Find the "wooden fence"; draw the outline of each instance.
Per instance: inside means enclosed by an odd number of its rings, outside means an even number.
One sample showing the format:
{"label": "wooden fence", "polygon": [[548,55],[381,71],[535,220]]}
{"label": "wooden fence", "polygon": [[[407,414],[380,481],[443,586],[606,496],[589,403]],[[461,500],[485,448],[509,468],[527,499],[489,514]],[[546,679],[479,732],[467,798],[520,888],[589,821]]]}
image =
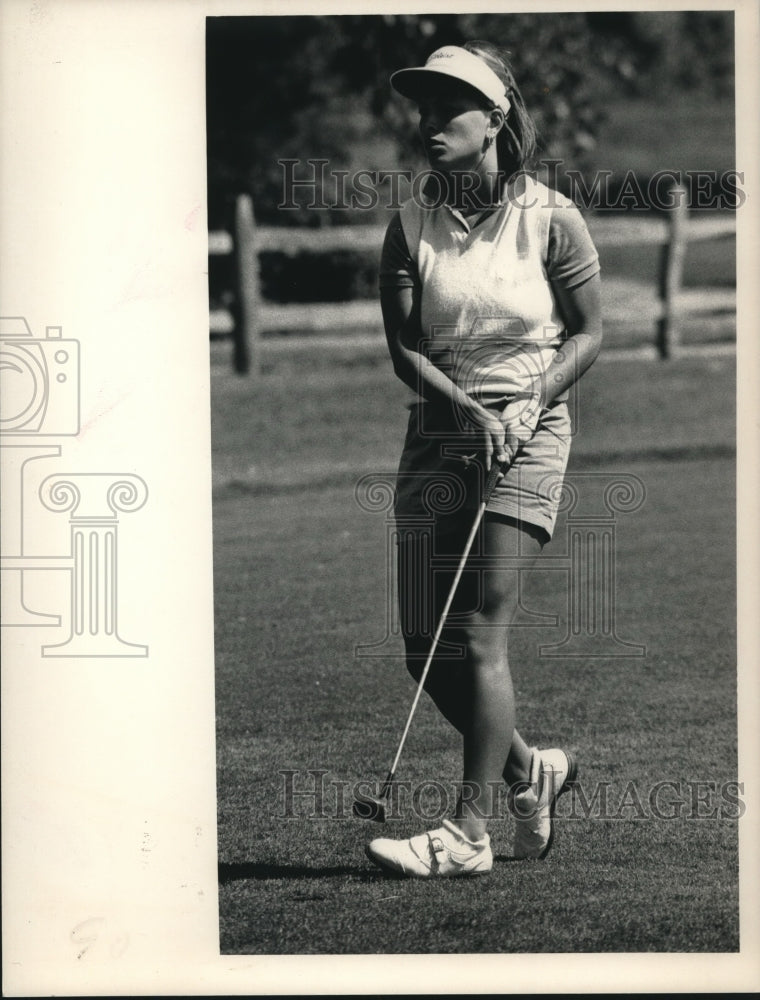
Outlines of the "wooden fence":
{"label": "wooden fence", "polygon": [[[218,230],[209,234],[209,255],[234,255],[236,289],[231,310],[214,310],[211,315],[211,332],[231,335],[233,343],[233,367],[238,373],[256,375],[260,372],[262,333],[267,330],[341,330],[378,326],[380,319],[379,302],[362,300],[330,304],[270,304],[263,299],[260,288],[258,255],[266,250],[295,254],[301,251],[322,252],[339,248],[379,253],[385,230],[385,226],[339,226],[316,229],[256,226],[251,196],[242,193],[236,200],[233,234]],[[675,188],[674,207],[665,217],[591,216],[586,220],[596,247],[644,244],[660,247],[657,279],[654,340],[659,356],[665,359],[675,356],[679,349],[682,312],[679,302],[686,246],[691,242],[724,238],[736,235],[735,218],[689,218],[686,191]]]}

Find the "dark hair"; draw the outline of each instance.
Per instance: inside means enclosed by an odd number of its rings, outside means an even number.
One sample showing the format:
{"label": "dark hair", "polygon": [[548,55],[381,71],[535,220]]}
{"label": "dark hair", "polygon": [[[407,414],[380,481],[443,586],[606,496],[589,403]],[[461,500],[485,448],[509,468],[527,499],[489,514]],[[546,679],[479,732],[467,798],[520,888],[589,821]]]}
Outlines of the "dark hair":
{"label": "dark hair", "polygon": [[528,168],[536,152],[537,134],[535,125],[528,112],[515,80],[509,59],[509,53],[486,41],[474,40],[464,43],[463,48],[482,59],[504,84],[511,106],[504,124],[496,139],[499,167],[508,177],[517,172]]}

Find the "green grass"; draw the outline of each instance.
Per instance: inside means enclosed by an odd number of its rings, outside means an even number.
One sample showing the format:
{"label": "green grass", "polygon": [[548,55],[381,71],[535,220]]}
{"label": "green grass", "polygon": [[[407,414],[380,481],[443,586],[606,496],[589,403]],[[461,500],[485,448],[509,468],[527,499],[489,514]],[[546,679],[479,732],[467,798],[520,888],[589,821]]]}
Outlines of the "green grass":
{"label": "green grass", "polygon": [[[588,172],[610,169],[615,177],[622,177],[631,169],[644,180],[661,170],[724,172],[735,168],[735,137],[733,104],[729,100],[707,101],[702,97],[681,94],[659,102],[634,100],[612,102],[606,109],[606,120],[601,128]],[[731,287],[736,283],[735,241],[725,239],[691,244],[687,249],[684,265],[683,283],[686,288],[706,286]],[[600,259],[604,275],[648,282],[656,282],[658,255],[655,247],[622,245],[600,249]]]}
{"label": "green grass", "polygon": [[708,101],[701,95],[676,94],[656,101],[629,100],[611,102],[606,109],[606,120],[601,128],[593,154],[593,168],[607,169],[621,175],[632,169],[645,178],[661,170],[714,170],[720,172],[736,168],[734,110],[731,100]]}
{"label": "green grass", "polygon": [[[736,286],[736,248],[734,239],[724,239],[695,242],[687,245],[683,267],[682,285],[686,288],[715,287],[728,288]],[[648,245],[629,245],[622,244],[615,246],[605,246],[598,249],[603,279],[608,276],[644,282],[656,287],[659,267],[659,248]],[[625,224],[621,219],[621,227]]]}
{"label": "green grass", "polygon": [[[412,394],[393,376],[387,352],[382,344],[370,344],[362,350],[327,351],[317,342],[297,352],[265,355],[265,376],[259,384],[215,368],[212,419],[215,485],[233,484],[244,490],[296,484],[304,477],[333,483],[336,476],[351,478],[357,469],[394,471],[407,419],[405,404]],[[596,363],[575,388],[576,456],[646,450],[663,445],[689,449],[710,448],[733,439],[735,417],[732,393],[725,388],[733,377],[733,359],[710,358],[657,365],[650,362]]]}
{"label": "green grass", "polygon": [[[382,357],[340,359],[317,353],[276,363],[258,386],[217,371],[213,379],[214,505],[221,946],[224,953],[294,953],[723,951],[738,949],[736,821],[724,819],[635,819],[630,808],[607,818],[569,819],[567,796],[554,851],[544,863],[511,863],[509,819],[494,823],[495,870],[482,881],[436,884],[387,880],[364,859],[363,846],[379,829],[354,819],[306,819],[300,799],[295,818],[283,819],[284,769],[300,772],[318,767],[342,782],[383,776],[395,749],[413,692],[394,637],[379,658],[356,657],[355,646],[382,638],[386,619],[385,519],[361,510],[352,489],[361,470],[393,471],[404,423],[403,394]],[[638,512],[617,516],[617,628],[620,639],[646,644],[646,658],[558,659],[537,656],[537,646],[561,641],[566,623],[515,628],[511,646],[520,726],[537,744],[566,745],[578,753],[587,798],[599,781],[609,783],[609,801],[618,805],[632,781],[642,799],[657,780],[726,782],[736,778],[733,487],[733,363],[717,361],[599,364],[583,379],[572,474],[630,472],[643,482],[647,501]],[[422,702],[402,759],[399,779],[439,779],[450,787],[459,775],[459,742],[428,702]],[[553,613],[564,606],[563,575],[545,568],[530,575],[523,598],[530,611]],[[420,830],[407,809],[385,831],[400,836]],[[562,556],[565,523],[562,519],[547,555]]]}

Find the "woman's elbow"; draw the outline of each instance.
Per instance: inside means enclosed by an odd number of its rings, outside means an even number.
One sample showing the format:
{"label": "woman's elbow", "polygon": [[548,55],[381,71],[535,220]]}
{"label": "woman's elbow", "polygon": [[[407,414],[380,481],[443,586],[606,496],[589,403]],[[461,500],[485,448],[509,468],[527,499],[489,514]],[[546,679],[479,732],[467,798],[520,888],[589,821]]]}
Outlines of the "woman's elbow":
{"label": "woman's elbow", "polygon": [[595,361],[601,351],[603,343],[603,324],[600,316],[593,323],[589,332],[590,346],[589,352],[591,362]]}
{"label": "woman's elbow", "polygon": [[404,381],[409,369],[409,364],[402,352],[390,345],[390,357],[394,374],[400,379]]}

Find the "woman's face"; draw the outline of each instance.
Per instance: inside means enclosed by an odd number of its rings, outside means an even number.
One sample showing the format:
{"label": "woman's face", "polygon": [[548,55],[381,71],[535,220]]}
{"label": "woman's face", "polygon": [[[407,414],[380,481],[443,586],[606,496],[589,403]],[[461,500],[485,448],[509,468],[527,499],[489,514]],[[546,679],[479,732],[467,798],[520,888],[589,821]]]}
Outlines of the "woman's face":
{"label": "woman's face", "polygon": [[490,114],[467,88],[443,81],[432,90],[416,97],[420,118],[419,129],[431,168],[445,171],[456,170],[472,170],[482,161],[486,132],[490,119]]}

